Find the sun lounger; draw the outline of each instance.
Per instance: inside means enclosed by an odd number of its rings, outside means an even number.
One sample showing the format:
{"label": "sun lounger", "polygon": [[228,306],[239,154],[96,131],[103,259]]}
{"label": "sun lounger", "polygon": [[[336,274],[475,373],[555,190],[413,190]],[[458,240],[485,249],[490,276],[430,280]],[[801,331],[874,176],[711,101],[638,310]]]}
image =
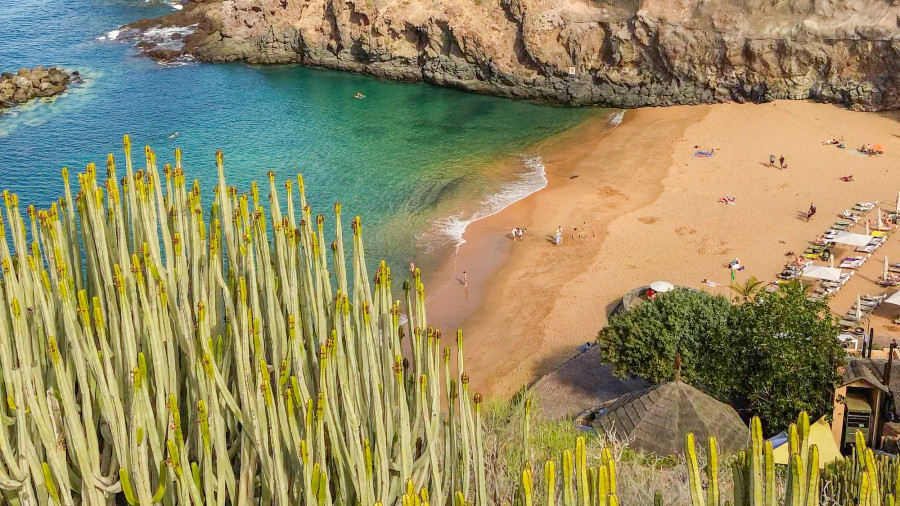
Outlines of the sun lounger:
{"label": "sun lounger", "polygon": [[854,206],[854,207],[858,207],[862,209],[869,210],[873,209],[878,202],[877,201],[875,202],[857,202]]}
{"label": "sun lounger", "polygon": [[852,259],[844,259],[840,265],[840,268],[858,269],[862,266],[864,262],[864,258],[856,258]]}

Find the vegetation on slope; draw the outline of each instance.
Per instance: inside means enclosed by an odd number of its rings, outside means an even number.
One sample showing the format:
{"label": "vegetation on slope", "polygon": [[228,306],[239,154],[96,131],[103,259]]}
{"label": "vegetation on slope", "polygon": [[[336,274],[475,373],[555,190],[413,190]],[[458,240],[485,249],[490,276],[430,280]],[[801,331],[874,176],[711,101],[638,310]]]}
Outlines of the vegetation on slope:
{"label": "vegetation on slope", "polygon": [[680,357],[681,379],[703,389],[709,394],[734,405],[747,416],[760,416],[767,432],[784,431],[798,412],[805,411],[816,417],[829,413],[832,405],[828,393],[838,379],[837,369],[846,354],[837,341],[838,330],[824,301],[809,300],[800,284],[786,284],[773,293],[756,292],[743,301],[732,304],[725,298],[698,291],[679,289],[662,294],[630,311],[614,315],[598,339],[603,358],[613,364],[617,374],[642,376],[655,383],[674,379],[676,358]]}

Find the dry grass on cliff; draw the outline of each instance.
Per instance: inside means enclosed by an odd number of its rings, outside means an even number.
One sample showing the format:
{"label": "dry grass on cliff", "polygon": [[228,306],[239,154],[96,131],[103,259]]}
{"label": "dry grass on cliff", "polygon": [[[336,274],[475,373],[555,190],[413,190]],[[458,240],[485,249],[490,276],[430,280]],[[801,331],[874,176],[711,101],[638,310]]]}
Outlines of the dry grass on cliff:
{"label": "dry grass on cliff", "polygon": [[[577,437],[585,437],[588,466],[599,466],[602,450],[609,447],[617,461],[617,487],[620,503],[624,506],[653,504],[654,493],[661,492],[667,505],[688,505],[690,501],[687,470],[681,457],[660,458],[630,449],[626,441],[592,432],[579,432],[571,421],[544,421],[532,413],[527,447],[523,438],[524,403],[517,399],[507,403],[494,403],[486,406],[484,420],[486,464],[489,492],[492,504],[514,503],[519,490],[520,477],[526,462],[530,462],[537,492],[534,503],[540,503],[545,498],[543,468],[547,460],[555,460],[558,473],[561,469],[562,453],[566,450],[574,451]],[[720,487],[730,498],[732,483],[730,472],[723,467],[720,473]],[[533,411],[541,410],[539,406],[533,406]]]}

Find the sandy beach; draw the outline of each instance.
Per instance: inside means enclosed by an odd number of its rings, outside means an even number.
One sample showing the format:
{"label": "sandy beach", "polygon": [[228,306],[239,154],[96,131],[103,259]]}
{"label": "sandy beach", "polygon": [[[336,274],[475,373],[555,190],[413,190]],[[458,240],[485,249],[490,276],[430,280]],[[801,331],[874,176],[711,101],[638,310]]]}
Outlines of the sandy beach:
{"label": "sandy beach", "polygon": [[[626,291],[659,280],[727,295],[731,278],[726,263],[737,257],[746,268],[736,275],[739,282],[752,276],[771,282],[789,259],[786,252],[800,252],[854,203],[879,201],[885,212],[894,212],[900,183],[900,172],[894,170],[900,155],[900,126],[892,116],[853,112],[838,106],[791,101],[764,104],[732,104],[628,110],[623,123],[610,132],[605,115],[541,143],[532,150],[542,156],[547,170],[548,187],[498,213],[470,225],[455,258],[435,274],[429,290],[429,321],[450,335],[457,326],[465,331],[466,367],[477,391],[505,398],[576,353],[577,346],[593,340],[606,322],[608,311]],[[845,314],[859,294],[894,293],[873,283],[881,272],[884,254],[893,262],[900,261],[900,236],[892,235],[830,303],[834,313]],[[900,315],[900,306],[883,305],[871,322],[882,343],[900,327],[890,322]],[[884,145],[885,155],[870,158],[855,152],[864,143]],[[523,241],[514,242],[508,237],[513,226],[529,229]],[[785,157],[786,170],[767,164],[772,153]],[[822,145],[829,138],[844,138],[848,149]],[[558,225],[564,230],[562,245],[554,246],[550,240]],[[716,149],[713,158],[693,157],[697,149]],[[804,215],[811,202],[819,211],[809,223]],[[734,197],[734,206],[718,203],[723,196]],[[467,287],[459,282],[464,270],[468,273]],[[851,250],[838,248],[835,256],[846,256]],[[852,174],[855,181],[845,183],[839,178]],[[721,286],[711,287],[701,283],[705,278]]]}

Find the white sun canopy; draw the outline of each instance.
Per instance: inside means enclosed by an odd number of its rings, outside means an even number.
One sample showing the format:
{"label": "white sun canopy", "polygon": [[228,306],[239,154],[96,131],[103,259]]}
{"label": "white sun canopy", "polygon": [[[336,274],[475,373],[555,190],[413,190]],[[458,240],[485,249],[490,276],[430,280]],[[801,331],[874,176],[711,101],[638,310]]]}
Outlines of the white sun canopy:
{"label": "white sun canopy", "polygon": [[842,269],[823,266],[812,265],[805,268],[802,275],[805,277],[831,281],[839,281],[842,273]]}
{"label": "white sun canopy", "polygon": [[900,305],[900,291],[898,291],[887,298],[884,302],[896,305]]}
{"label": "white sun canopy", "polygon": [[871,243],[872,237],[868,235],[858,234],[842,231],[835,235],[835,237],[831,240],[836,243],[851,245],[852,246],[863,247]]}
{"label": "white sun canopy", "polygon": [[653,290],[658,293],[663,293],[671,291],[675,288],[673,284],[663,281],[656,281],[651,284],[650,287]]}

